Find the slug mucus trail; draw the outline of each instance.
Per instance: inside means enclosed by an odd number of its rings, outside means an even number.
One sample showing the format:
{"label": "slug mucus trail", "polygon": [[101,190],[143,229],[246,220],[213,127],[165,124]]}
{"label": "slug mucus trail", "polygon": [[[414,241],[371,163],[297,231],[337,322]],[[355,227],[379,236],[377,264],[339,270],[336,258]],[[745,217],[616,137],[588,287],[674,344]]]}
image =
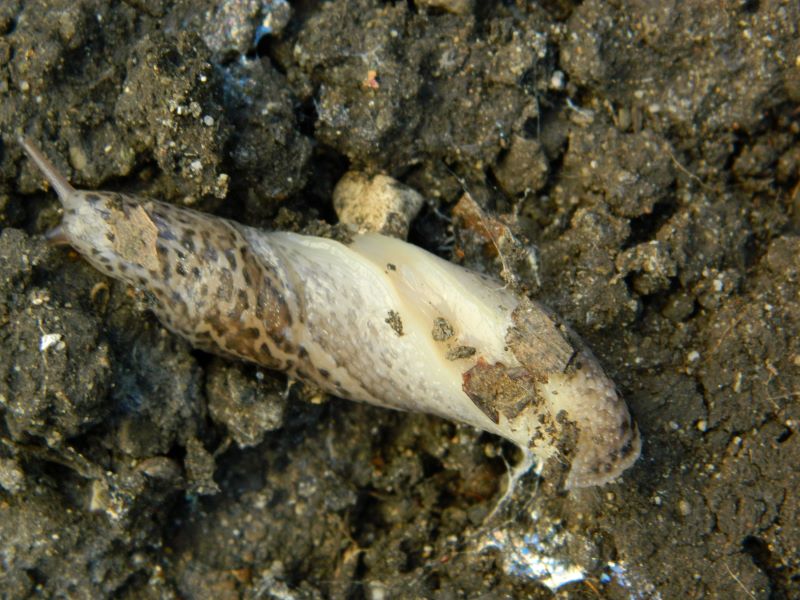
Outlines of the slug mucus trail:
{"label": "slug mucus trail", "polygon": [[145,291],[160,322],[200,349],[249,361],[313,384],[333,395],[395,409],[427,413],[468,424],[510,440],[523,451],[522,470],[535,461],[558,460],[568,488],[592,486],[613,480],[638,458],[641,444],[638,430],[613,383],[578,337],[543,307],[505,288],[499,281],[469,271],[403,241],[377,234],[354,235],[349,243],[285,232],[262,231],[239,223],[156,201],[117,193],[76,190],[27,139],[19,142],[49,181],[63,204],[63,222],[48,235],[53,241],[70,244],[99,271]]}

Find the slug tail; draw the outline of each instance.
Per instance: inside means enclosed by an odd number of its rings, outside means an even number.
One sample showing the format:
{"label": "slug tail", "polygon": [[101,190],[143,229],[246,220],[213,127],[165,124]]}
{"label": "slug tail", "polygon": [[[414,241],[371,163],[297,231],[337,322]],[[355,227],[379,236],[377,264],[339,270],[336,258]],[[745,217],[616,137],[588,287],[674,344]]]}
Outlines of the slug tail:
{"label": "slug tail", "polygon": [[76,191],[67,180],[38,148],[26,137],[20,136],[18,141],[27,154],[31,158],[47,179],[56,192],[61,202],[64,207],[74,203],[76,196]]}

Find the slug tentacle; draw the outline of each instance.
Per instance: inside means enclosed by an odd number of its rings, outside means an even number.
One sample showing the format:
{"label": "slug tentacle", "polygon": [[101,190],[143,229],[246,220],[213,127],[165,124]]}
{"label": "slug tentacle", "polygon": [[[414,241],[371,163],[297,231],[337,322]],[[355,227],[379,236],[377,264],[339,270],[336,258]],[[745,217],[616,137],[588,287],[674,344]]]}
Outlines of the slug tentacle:
{"label": "slug tentacle", "polygon": [[65,209],[74,208],[78,201],[75,196],[76,191],[67,180],[55,167],[44,154],[25,137],[19,136],[18,141],[28,155],[34,162],[53,187]]}
{"label": "slug tentacle", "polygon": [[580,340],[548,310],[506,288],[496,280],[468,271],[405,242],[377,234],[355,235],[349,243],[283,232],[268,232],[165,203],[113,193],[75,190],[29,141],[20,142],[54,187],[65,209],[56,237],[70,244],[100,271],[144,290],[152,299],[153,309],[164,325],[202,349],[279,369],[335,395],[390,408],[434,414],[500,435],[521,447],[527,459],[559,459],[568,469],[566,487],[582,487],[610,482],[635,461],[641,446],[638,431],[615,387]]}

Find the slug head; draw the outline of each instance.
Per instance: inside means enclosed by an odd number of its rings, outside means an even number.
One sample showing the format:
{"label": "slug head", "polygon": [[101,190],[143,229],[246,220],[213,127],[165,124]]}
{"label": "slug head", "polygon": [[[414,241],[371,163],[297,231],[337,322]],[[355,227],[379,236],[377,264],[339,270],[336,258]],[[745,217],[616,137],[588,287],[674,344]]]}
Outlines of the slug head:
{"label": "slug head", "polygon": [[284,331],[292,322],[280,277],[275,271],[276,266],[253,253],[245,236],[249,229],[226,220],[152,200],[111,192],[75,190],[41,152],[25,138],[18,141],[55,189],[64,208],[63,222],[47,236],[52,242],[71,245],[102,273],[130,284],[146,292],[153,311],[167,328],[187,339],[196,347],[219,354],[243,359],[272,368],[284,368],[299,350],[288,345]]}
{"label": "slug head", "polygon": [[137,263],[145,268],[152,267],[157,228],[134,199],[115,193],[76,190],[46,157],[28,139],[20,138],[19,142],[29,156],[42,172],[57,193],[64,210],[62,223],[47,234],[48,240],[57,244],[68,244],[83,255],[99,270],[108,275],[128,280],[132,278],[122,276],[120,271]]}

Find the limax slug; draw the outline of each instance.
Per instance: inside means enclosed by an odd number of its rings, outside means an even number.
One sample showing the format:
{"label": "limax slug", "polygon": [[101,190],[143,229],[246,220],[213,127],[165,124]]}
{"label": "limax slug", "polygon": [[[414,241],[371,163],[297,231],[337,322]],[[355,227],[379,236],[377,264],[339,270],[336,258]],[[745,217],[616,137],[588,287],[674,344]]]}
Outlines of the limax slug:
{"label": "limax slug", "polygon": [[19,142],[55,189],[63,207],[63,222],[49,234],[51,239],[71,245],[101,272],[144,290],[162,324],[200,349],[252,362],[314,384],[333,395],[389,408],[434,414],[502,436],[519,446],[528,460],[557,460],[567,472],[564,483],[567,488],[599,485],[617,478],[639,455],[641,443],[638,430],[616,388],[583,343],[549,311],[490,278],[459,267],[410,244],[378,234],[355,234],[349,243],[285,232],[264,231],[158,201],[115,193],[76,190],[27,139]]}

